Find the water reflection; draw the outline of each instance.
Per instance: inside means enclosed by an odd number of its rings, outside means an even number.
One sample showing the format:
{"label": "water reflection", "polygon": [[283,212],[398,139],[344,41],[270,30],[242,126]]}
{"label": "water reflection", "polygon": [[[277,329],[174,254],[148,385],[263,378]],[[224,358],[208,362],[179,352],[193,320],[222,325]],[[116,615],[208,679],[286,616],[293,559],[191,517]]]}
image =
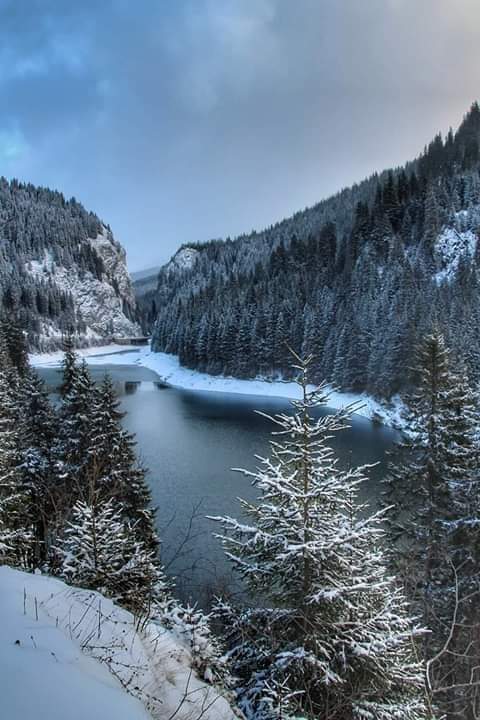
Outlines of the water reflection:
{"label": "water reflection", "polygon": [[[271,414],[288,411],[289,403],[285,399],[206,392],[184,391],[166,387],[152,371],[136,366],[103,365],[90,367],[95,381],[100,382],[106,371],[110,373],[120,395],[125,427],[137,435],[139,459],[149,471],[148,478],[154,503],[157,507],[157,521],[162,540],[162,558],[171,574],[177,577],[177,591],[185,600],[190,595],[198,597],[202,588],[204,601],[209,589],[230,584],[230,570],[218,541],[211,534],[218,529],[205,515],[240,515],[237,496],[254,501],[257,492],[246,477],[231,471],[231,467],[242,467],[252,470],[257,463],[255,456],[268,454],[271,422],[254,412],[258,410]],[[379,462],[371,471],[363,490],[364,498],[376,499],[380,478],[384,475],[385,452],[392,447],[396,433],[358,417],[353,417],[351,428],[335,437],[334,444],[343,466]],[[50,387],[58,387],[61,377],[55,368],[46,368],[40,372]]]}
{"label": "water reflection", "polygon": [[121,394],[132,395],[136,393],[140,385],[140,381],[126,381],[123,385],[123,393],[118,393]]}

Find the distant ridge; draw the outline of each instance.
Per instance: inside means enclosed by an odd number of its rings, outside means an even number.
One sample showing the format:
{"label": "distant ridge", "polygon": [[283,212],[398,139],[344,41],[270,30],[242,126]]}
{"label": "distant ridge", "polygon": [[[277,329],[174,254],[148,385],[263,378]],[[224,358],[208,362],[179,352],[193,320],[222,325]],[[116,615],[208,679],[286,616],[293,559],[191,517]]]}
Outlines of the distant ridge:
{"label": "distant ridge", "polygon": [[480,107],[474,103],[456,132],[450,130],[444,139],[439,133],[416,160],[373,176],[264,230],[227,241],[216,241],[195,245],[195,263],[180,267],[171,260],[159,273],[158,291],[149,299],[149,322],[153,330],[152,349],[178,355],[182,365],[207,372],[244,378],[289,376],[290,357],[287,347],[315,356],[314,377],[333,381],[341,390],[364,391],[386,399],[408,386],[410,362],[418,339],[436,323],[442,327],[448,343],[463,359],[473,380],[480,381]]}
{"label": "distant ridge", "polygon": [[138,271],[130,272],[130,277],[134,283],[145,279],[157,275],[160,270],[161,266],[155,266],[150,268]]}

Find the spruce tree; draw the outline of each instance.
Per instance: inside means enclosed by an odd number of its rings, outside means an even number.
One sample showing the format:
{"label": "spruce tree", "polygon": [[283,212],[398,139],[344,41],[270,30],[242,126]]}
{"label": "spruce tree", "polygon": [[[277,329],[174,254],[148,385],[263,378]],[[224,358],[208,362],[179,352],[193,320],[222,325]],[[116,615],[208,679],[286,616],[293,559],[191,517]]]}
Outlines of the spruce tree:
{"label": "spruce tree", "polygon": [[154,512],[151,506],[151,494],[145,479],[145,472],[138,462],[135,451],[135,438],[123,428],[121,422],[124,415],[119,408],[120,404],[110,376],[106,375],[100,386],[96,389],[91,408],[90,439],[88,451],[89,465],[95,469],[97,490],[101,499],[106,500],[113,498],[122,511],[123,517],[131,523],[137,538],[153,551],[159,546],[154,523]]}
{"label": "spruce tree", "polygon": [[33,559],[36,567],[47,560],[50,543],[61,527],[63,518],[58,514],[63,502],[64,485],[59,477],[57,440],[59,432],[59,427],[57,414],[49,398],[47,390],[43,382],[33,370],[29,369],[22,379],[20,390],[21,411],[23,416],[21,440],[21,461],[19,469],[19,480],[28,501],[28,512],[31,518],[34,537]]}
{"label": "spruce tree", "polygon": [[417,720],[428,717],[423,698],[423,669],[412,653],[412,638],[416,631],[403,597],[386,570],[381,544],[383,534],[378,515],[366,517],[366,507],[357,504],[358,487],[364,479],[363,468],[341,470],[328,440],[348,424],[347,412],[318,416],[315,411],[329,401],[324,386],[311,390],[308,384],[311,357],[304,361],[295,356],[301,399],[293,402],[294,415],[280,414],[271,419],[276,425],[269,458],[260,458],[260,467],[254,472],[246,472],[260,492],[257,504],[240,501],[246,519],[213,518],[222,524],[225,533],[220,536],[226,552],[243,579],[250,594],[259,601],[256,607],[234,608],[222,602],[217,610],[225,625],[225,638],[232,674],[239,678],[239,701],[248,717],[298,716],[342,720],[357,718],[376,720]]}
{"label": "spruce tree", "polygon": [[67,351],[64,362],[64,380],[61,390],[62,400],[60,414],[59,461],[67,492],[72,500],[84,497],[88,484],[89,462],[89,450],[93,431],[92,424],[92,411],[95,394],[94,385],[87,366],[84,360],[80,365],[70,364],[71,358]]}
{"label": "spruce tree", "polygon": [[417,594],[424,607],[424,619],[428,623],[432,614],[438,616],[439,608],[433,609],[438,586],[449,581],[439,578],[443,573],[450,574],[445,568],[445,555],[451,556],[454,536],[467,526],[478,510],[475,476],[479,458],[479,447],[476,435],[478,420],[474,397],[464,373],[455,373],[451,368],[451,354],[440,331],[436,329],[425,337],[417,352],[414,376],[415,387],[409,398],[409,440],[402,443],[400,457],[392,464],[386,482],[386,503],[390,505],[389,530],[392,543],[396,544],[400,539],[402,552],[397,553],[398,562],[404,562],[404,576],[412,594]]}
{"label": "spruce tree", "polygon": [[18,321],[11,318],[4,317],[1,321],[1,329],[5,344],[6,349],[10,362],[20,375],[24,375],[28,369],[28,358],[26,336]]}
{"label": "spruce tree", "polygon": [[94,497],[90,502],[78,501],[73,508],[72,519],[67,525],[64,538],[57,547],[61,557],[61,573],[71,584],[93,589],[107,595],[137,614],[143,614],[150,611],[152,604],[162,602],[167,591],[165,579],[153,552],[148,550],[140,541],[134,539],[131,527],[122,520],[120,508],[115,509],[113,499],[103,503]]}
{"label": "spruce tree", "polygon": [[[410,425],[408,441],[404,441],[387,477],[385,502],[389,507],[388,533],[393,566],[403,581],[408,597],[430,632],[424,636],[424,653],[427,660],[431,659],[448,644],[448,648],[432,669],[431,685],[437,701],[450,718],[456,715],[460,706],[465,713],[471,712],[471,694],[476,695],[474,687],[468,688],[470,674],[477,664],[478,646],[473,628],[479,625],[476,596],[478,589],[479,566],[478,519],[480,512],[480,500],[478,476],[480,453],[478,437],[479,418],[476,398],[460,364],[455,368],[452,356],[440,331],[436,328],[426,336],[418,349],[414,377],[416,385],[409,402]],[[435,686],[450,688],[443,693],[436,693]]]}
{"label": "spruce tree", "polygon": [[32,528],[28,510],[29,506],[28,496],[22,484],[20,471],[21,461],[21,417],[18,397],[19,387],[19,377],[5,349],[4,339],[0,334],[0,417],[0,542],[3,548],[2,561],[28,568],[32,566]]}
{"label": "spruce tree", "polygon": [[72,390],[73,384],[78,374],[78,357],[75,351],[73,339],[69,334],[63,339],[63,357],[61,366],[62,368],[62,383],[60,387],[60,395],[65,400]]}

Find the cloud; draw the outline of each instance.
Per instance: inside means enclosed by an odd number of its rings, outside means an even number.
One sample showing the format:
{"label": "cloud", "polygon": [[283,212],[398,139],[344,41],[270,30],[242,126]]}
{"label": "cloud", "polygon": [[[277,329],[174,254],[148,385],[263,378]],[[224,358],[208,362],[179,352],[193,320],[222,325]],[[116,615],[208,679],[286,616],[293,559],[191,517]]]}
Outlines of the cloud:
{"label": "cloud", "polygon": [[3,113],[0,117],[1,157],[5,172],[73,193],[112,224],[136,268],[167,259],[180,243],[228,235],[266,225],[385,165],[400,163],[416,154],[435,132],[458,122],[478,92],[477,71],[480,55],[480,8],[476,0],[391,0],[201,0],[157,0],[66,3],[61,0],[0,0],[0,85]]}
{"label": "cloud", "polygon": [[24,137],[18,128],[7,130],[0,130],[0,162],[4,162],[8,164],[22,157],[29,150]]}

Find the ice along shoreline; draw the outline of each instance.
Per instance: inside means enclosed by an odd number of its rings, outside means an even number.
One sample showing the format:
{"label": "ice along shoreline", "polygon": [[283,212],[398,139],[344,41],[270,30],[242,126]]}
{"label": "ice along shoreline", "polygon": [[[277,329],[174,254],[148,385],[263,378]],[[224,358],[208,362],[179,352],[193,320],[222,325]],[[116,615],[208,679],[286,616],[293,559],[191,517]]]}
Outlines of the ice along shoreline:
{"label": "ice along shoreline", "polygon": [[[261,378],[246,380],[222,376],[214,376],[181,366],[177,356],[152,352],[149,346],[133,346],[129,348],[112,344],[104,346],[91,347],[77,350],[79,357],[83,359],[90,365],[129,365],[145,367],[156,373],[160,382],[172,387],[192,391],[213,392],[292,399],[299,398],[299,388],[295,383],[281,380],[269,380]],[[336,409],[355,403],[357,405],[356,414],[402,431],[405,427],[402,401],[397,395],[390,404],[380,402],[365,393],[338,392],[332,389],[329,396],[329,407]],[[30,361],[33,367],[58,367],[62,358],[62,351],[57,351],[52,353],[30,354]]]}

